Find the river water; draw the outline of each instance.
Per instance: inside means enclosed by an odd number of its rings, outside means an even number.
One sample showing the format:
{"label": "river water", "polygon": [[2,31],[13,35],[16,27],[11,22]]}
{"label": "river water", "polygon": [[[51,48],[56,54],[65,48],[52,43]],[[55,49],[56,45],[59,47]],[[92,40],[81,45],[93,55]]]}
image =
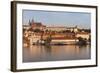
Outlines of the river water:
{"label": "river water", "polygon": [[23,62],[34,62],[49,61],[55,61],[70,60],[77,60],[90,59],[91,57],[91,49],[90,45],[83,46],[73,45],[57,45],[45,46],[41,45],[43,46],[39,45],[31,45],[31,46],[27,48],[23,48]]}

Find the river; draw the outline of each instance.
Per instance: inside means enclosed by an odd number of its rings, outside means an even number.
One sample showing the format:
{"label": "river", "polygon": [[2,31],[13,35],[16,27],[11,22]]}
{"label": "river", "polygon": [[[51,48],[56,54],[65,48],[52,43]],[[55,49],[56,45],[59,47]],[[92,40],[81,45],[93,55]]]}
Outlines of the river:
{"label": "river", "polygon": [[73,45],[53,45],[49,46],[39,45],[31,45],[31,46],[27,48],[23,48],[23,62],[34,62],[49,61],[55,61],[70,60],[75,60],[90,59],[91,57],[91,49],[90,45],[83,46]]}

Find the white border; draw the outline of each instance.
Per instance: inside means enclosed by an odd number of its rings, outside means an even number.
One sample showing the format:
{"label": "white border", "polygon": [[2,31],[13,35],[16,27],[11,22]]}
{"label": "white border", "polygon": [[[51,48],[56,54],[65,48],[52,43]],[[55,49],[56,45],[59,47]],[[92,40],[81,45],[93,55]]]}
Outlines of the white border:
{"label": "white border", "polygon": [[[95,8],[90,8],[74,7],[69,7],[65,6],[67,7],[55,6],[51,6],[47,5],[49,6],[41,5],[37,5],[21,4],[17,4],[17,69],[30,69],[34,68],[32,69],[39,68],[43,68],[58,67],[62,67],[66,66],[65,67],[71,66],[75,66],[90,65],[95,65],[96,61],[95,63],[96,59],[95,61],[96,57],[96,46],[95,42],[96,38],[95,32],[96,34],[95,28],[96,30],[96,24],[95,26],[96,20],[95,21],[96,17],[96,15],[95,17],[96,13]],[[89,60],[81,60],[65,61],[58,61],[46,62],[42,62],[26,63],[22,63],[22,9],[37,10],[42,10],[57,11],[63,11],[78,12],[87,12],[91,13],[91,29],[94,29],[92,30],[91,31],[91,36],[92,34],[91,39],[92,39],[91,44],[92,45],[91,48],[91,59]]]}

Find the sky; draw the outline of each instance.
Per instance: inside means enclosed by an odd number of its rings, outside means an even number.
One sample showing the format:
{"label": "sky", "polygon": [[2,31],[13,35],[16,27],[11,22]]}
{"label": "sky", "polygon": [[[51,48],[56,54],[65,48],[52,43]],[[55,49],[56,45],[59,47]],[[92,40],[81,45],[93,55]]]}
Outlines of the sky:
{"label": "sky", "polygon": [[73,27],[77,25],[79,28],[84,28],[89,29],[91,26],[91,14],[90,13],[76,12],[69,12],[65,11],[67,12],[61,11],[47,11],[33,10],[23,10],[22,17],[23,23],[24,25],[28,25],[30,19],[30,22],[33,18],[35,22],[40,22],[45,25],[48,26],[62,26]]}

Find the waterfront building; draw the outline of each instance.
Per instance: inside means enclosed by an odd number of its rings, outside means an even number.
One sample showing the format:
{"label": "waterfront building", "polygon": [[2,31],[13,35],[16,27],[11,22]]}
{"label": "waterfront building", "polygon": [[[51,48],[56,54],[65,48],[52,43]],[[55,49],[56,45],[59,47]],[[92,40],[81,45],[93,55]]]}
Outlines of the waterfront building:
{"label": "waterfront building", "polygon": [[84,32],[77,32],[76,37],[79,38],[80,37],[84,39],[89,40],[90,36],[90,33]]}
{"label": "waterfront building", "polygon": [[59,38],[55,37],[57,38],[53,38],[51,42],[53,44],[76,44],[79,40],[77,38],[73,37],[74,38],[68,37],[57,37]]}

